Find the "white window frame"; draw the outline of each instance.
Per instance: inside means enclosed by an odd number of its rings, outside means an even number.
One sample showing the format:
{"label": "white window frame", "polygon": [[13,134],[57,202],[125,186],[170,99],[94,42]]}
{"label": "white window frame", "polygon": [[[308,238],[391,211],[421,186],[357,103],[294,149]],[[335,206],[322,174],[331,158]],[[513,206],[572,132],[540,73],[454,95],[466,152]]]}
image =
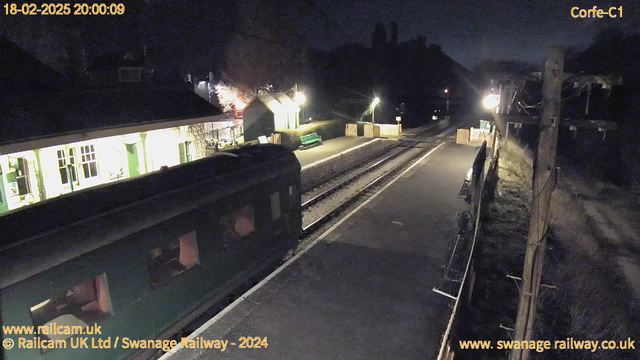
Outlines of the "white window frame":
{"label": "white window frame", "polygon": [[[80,163],[82,171],[83,179],[91,182],[100,179],[100,173],[97,158],[97,156],[94,144],[85,144],[80,146]],[[95,175],[92,175],[91,163],[95,164]],[[87,168],[89,173],[90,176],[87,176]]]}
{"label": "white window frame", "polygon": [[[71,187],[71,184],[78,185],[78,175],[75,148],[71,147],[68,148],[64,147],[56,150],[56,154],[58,165],[58,172],[60,176],[60,180],[63,187]],[[65,170],[67,177],[67,182],[65,183],[62,182],[62,175],[61,170]],[[62,152],[62,157],[59,156]],[[63,162],[61,166],[61,161]]]}

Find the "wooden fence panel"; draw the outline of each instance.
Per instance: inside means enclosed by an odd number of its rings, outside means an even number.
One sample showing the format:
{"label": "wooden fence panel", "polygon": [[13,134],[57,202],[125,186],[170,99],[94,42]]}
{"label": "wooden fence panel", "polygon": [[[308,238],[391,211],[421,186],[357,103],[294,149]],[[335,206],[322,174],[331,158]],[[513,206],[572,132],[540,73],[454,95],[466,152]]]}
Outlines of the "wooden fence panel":
{"label": "wooden fence panel", "polygon": [[364,124],[364,136],[368,138],[373,138],[374,136],[374,132],[373,128],[374,128],[373,124]]}
{"label": "wooden fence panel", "polygon": [[357,124],[355,124],[347,123],[345,126],[345,136],[350,137],[357,137]]}
{"label": "wooden fence panel", "polygon": [[277,144],[281,144],[281,140],[282,136],[280,133],[273,133],[269,138],[269,143]]}
{"label": "wooden fence panel", "polygon": [[457,132],[456,143],[459,144],[469,144],[470,136],[470,131],[467,129],[458,129]]}

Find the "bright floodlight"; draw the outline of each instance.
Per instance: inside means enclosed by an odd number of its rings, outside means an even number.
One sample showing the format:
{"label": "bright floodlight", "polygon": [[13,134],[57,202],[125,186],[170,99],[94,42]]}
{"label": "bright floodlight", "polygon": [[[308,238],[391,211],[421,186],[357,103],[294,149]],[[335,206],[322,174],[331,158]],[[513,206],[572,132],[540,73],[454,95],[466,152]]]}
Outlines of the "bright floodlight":
{"label": "bright floodlight", "polygon": [[296,92],[295,95],[295,103],[298,105],[303,105],[306,101],[306,96],[301,92]]}
{"label": "bright floodlight", "polygon": [[487,109],[492,109],[498,106],[499,104],[498,95],[492,94],[490,94],[483,99],[483,106]]}
{"label": "bright floodlight", "polygon": [[444,92],[446,94],[448,94],[448,89],[445,89]]}
{"label": "bright floodlight", "polygon": [[375,97],[371,105],[373,107],[374,107],[379,104],[380,100],[378,97]]}

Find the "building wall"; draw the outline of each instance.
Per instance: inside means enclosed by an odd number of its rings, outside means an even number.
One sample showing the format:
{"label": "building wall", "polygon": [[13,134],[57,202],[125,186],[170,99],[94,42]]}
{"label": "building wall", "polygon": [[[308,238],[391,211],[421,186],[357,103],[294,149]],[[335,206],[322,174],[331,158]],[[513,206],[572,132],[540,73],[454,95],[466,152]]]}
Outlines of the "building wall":
{"label": "building wall", "polygon": [[299,112],[288,111],[278,112],[278,113],[274,114],[276,131],[295,129],[299,127]]}
{"label": "building wall", "polygon": [[[126,178],[131,177],[129,170],[126,144],[130,143],[133,146],[139,147],[140,137],[137,133],[125,136],[110,137],[44,148],[39,150],[41,181],[45,190],[45,197],[49,198]],[[95,155],[95,170],[92,164]],[[60,165],[66,165],[66,168],[61,169]],[[145,173],[143,168],[140,174]],[[71,164],[72,160],[75,166]]]}
{"label": "building wall", "polygon": [[[206,142],[213,136],[206,131],[225,127],[216,123],[204,123],[169,128],[138,133],[125,134],[42,148],[4,155],[0,155],[0,193],[0,213],[76,191],[160,170],[162,166],[175,166],[185,162],[196,160],[206,156]],[[23,159],[20,164],[29,167],[19,186],[19,170],[18,159]],[[28,189],[24,187],[26,176]]]}
{"label": "building wall", "polygon": [[146,149],[146,161],[148,172],[160,170],[162,166],[174,166],[180,164],[179,149],[178,140],[186,141],[186,139],[182,139],[181,136],[180,128],[171,128],[173,129],[158,130],[152,131],[147,133],[145,145]]}
{"label": "building wall", "polygon": [[243,110],[243,117],[244,139],[246,141],[257,140],[259,136],[265,135],[266,136],[271,134],[266,131],[275,132],[274,115],[261,101],[254,101]]}

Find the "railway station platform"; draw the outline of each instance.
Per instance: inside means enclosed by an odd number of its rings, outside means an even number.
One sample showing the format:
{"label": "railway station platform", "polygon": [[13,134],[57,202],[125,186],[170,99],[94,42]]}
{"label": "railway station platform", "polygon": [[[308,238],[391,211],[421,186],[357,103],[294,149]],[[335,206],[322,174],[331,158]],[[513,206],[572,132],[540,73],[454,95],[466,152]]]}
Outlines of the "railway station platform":
{"label": "railway station platform", "polygon": [[323,144],[309,149],[294,151],[302,167],[301,178],[302,191],[306,191],[331,178],[360,164],[373,156],[383,153],[386,148],[397,142],[395,140],[375,139],[360,137],[342,137],[323,141]]}
{"label": "railway station platform", "polygon": [[[447,323],[450,300],[431,291],[444,280],[441,267],[448,241],[454,234],[455,212],[469,210],[469,205],[457,196],[465,175],[477,152],[476,147],[444,143],[437,147],[388,185],[323,234],[307,249],[293,258],[188,337],[193,340],[228,340],[225,350],[177,347],[163,356],[162,360],[245,359],[433,359],[437,356],[440,339]],[[266,338],[267,347],[255,349],[240,348],[242,337],[252,337],[254,342]]]}
{"label": "railway station platform", "polygon": [[350,149],[372,141],[374,139],[362,137],[348,137],[344,136],[323,141],[321,145],[306,149],[294,151],[300,163],[303,168]]}

